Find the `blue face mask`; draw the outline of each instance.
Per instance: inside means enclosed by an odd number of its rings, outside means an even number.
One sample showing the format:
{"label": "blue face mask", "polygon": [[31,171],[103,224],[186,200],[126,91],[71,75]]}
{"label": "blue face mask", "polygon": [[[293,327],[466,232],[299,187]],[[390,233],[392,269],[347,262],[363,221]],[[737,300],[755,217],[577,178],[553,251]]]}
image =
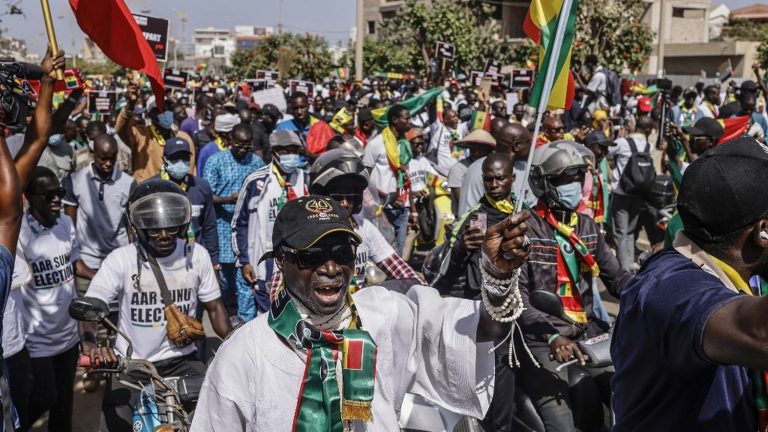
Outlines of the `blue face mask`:
{"label": "blue face mask", "polygon": [[582,197],[582,186],[580,182],[574,182],[556,187],[556,190],[559,201],[569,210],[575,210],[578,206]]}
{"label": "blue face mask", "polygon": [[297,169],[306,167],[306,159],[303,155],[293,154],[286,154],[279,156],[279,161],[277,162],[282,170],[286,173],[293,173]]}
{"label": "blue face mask", "polygon": [[183,180],[188,173],[190,166],[190,161],[181,159],[183,160],[178,160],[168,161],[165,166],[166,171],[168,172],[169,176],[177,180]]}
{"label": "blue face mask", "polygon": [[157,115],[157,124],[161,127],[166,129],[170,129],[173,124],[173,111],[165,111],[162,113]]}

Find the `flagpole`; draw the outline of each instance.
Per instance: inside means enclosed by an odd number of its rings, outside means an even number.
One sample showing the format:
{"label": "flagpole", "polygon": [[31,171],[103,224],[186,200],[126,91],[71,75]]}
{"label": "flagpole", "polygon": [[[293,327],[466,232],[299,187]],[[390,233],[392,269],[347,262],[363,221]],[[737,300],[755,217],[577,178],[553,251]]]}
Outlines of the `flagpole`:
{"label": "flagpole", "polygon": [[516,212],[522,211],[525,196],[523,195],[529,188],[529,184],[528,180],[543,115],[547,107],[554,82],[555,74],[557,70],[558,61],[572,5],[574,0],[564,0],[558,19],[558,25],[553,45],[549,64],[546,71],[544,84],[538,108],[536,121],[530,149],[524,173],[524,179],[517,194]]}
{"label": "flagpole", "polygon": [[[41,0],[41,7],[48,38],[52,59],[57,54],[59,50],[57,42],[48,0]],[[57,80],[64,80],[64,73],[62,69],[55,69],[55,75]]]}

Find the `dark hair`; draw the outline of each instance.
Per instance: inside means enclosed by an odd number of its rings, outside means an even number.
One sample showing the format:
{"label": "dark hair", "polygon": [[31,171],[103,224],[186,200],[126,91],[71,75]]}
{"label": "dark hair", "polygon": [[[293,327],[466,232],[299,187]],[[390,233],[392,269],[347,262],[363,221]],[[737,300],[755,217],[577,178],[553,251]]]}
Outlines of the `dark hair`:
{"label": "dark hair", "polygon": [[308,101],[309,100],[307,94],[306,94],[303,92],[297,91],[290,95],[289,100],[289,102],[291,102],[297,99],[302,98],[303,98]]}
{"label": "dark hair", "polygon": [[253,136],[253,132],[250,124],[244,123],[239,123],[234,126],[230,133],[230,136],[234,136],[236,134],[240,134],[249,137],[251,140]]}
{"label": "dark hair", "polygon": [[387,113],[387,120],[389,124],[392,124],[396,118],[400,116],[404,112],[408,112],[408,108],[401,104],[398,104],[391,106]]}
{"label": "dark hair", "polygon": [[91,121],[86,127],[86,133],[96,132],[99,134],[107,133],[107,129],[105,123],[101,121],[95,120],[96,121]]}
{"label": "dark hair", "polygon": [[585,57],[584,65],[597,65],[598,63],[598,58],[597,56],[593,54],[590,54]]}
{"label": "dark hair", "polygon": [[29,177],[29,181],[25,190],[25,193],[30,193],[39,180],[45,178],[51,178],[58,181],[58,178],[54,172],[50,169],[46,167],[42,166],[37,166],[32,172]]}

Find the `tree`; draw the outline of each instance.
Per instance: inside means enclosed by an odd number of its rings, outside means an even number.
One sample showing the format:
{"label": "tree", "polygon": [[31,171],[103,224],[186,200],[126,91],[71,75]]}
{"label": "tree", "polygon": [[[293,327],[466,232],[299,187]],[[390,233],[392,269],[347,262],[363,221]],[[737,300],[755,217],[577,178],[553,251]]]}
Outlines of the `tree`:
{"label": "tree", "polygon": [[434,49],[438,41],[452,43],[456,48],[456,59],[452,68],[466,72],[472,69],[481,68],[488,58],[494,58],[505,63],[511,58],[511,51],[503,39],[499,38],[500,27],[491,17],[494,6],[479,0],[434,1],[430,4],[418,3],[414,0],[406,0],[404,6],[399,9],[395,17],[385,21],[380,28],[379,37],[375,40],[367,39],[364,56],[364,68],[367,74],[377,71],[393,71],[402,72],[408,70],[426,71],[426,63],[434,54]]}
{"label": "tree", "polygon": [[626,68],[632,71],[640,70],[650,56],[654,33],[647,24],[642,22],[642,17],[645,9],[642,0],[580,0],[576,26],[576,44],[574,48],[574,59],[582,59],[588,54],[596,54],[602,64],[620,73]]}
{"label": "tree", "polygon": [[253,49],[234,53],[231,59],[235,73],[241,78],[255,78],[257,70],[278,70],[281,74],[281,79],[298,78],[317,82],[328,76],[332,65],[329,52],[324,39],[318,35],[283,33],[267,36],[263,42]]}

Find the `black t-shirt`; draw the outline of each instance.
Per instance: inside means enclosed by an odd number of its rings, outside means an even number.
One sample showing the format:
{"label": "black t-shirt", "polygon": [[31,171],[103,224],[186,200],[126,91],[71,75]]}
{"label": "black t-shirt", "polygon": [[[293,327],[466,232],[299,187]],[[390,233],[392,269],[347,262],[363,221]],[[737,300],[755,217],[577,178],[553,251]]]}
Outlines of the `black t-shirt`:
{"label": "black t-shirt", "polygon": [[622,291],[620,311],[613,337],[611,353],[616,371],[612,381],[614,411],[616,418],[615,432],[640,431],[685,431],[708,432],[753,431],[757,429],[754,402],[750,386],[750,371],[742,367],[717,364],[707,358],[702,347],[703,332],[708,319],[718,308],[742,295],[731,291],[715,276],[703,270],[674,250],[666,250],[653,258]]}

